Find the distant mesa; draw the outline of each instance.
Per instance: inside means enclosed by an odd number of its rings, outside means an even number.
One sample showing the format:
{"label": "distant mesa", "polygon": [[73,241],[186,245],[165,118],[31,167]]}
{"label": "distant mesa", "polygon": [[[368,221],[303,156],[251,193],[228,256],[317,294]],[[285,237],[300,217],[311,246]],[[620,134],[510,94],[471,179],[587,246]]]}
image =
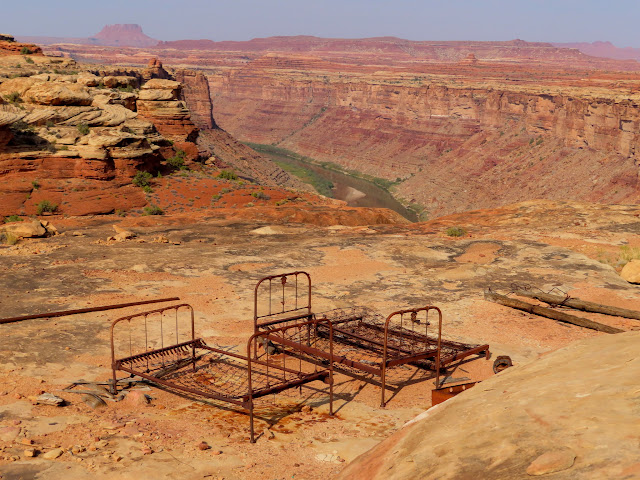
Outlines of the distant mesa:
{"label": "distant mesa", "polygon": [[134,24],[116,24],[106,26],[97,34],[92,38],[98,41],[100,45],[113,46],[149,47],[156,45],[158,41],[146,35],[143,31],[140,25]]}
{"label": "distant mesa", "polygon": [[566,43],[553,43],[554,46],[562,48],[574,48],[587,55],[621,60],[635,60],[640,61],[640,48],[626,47],[617,47],[609,41],[596,41],[591,43],[586,42]]}
{"label": "distant mesa", "polygon": [[132,47],[151,47],[158,44],[158,40],[151,38],[144,33],[141,26],[136,24],[115,24],[105,26],[101,31],[94,36],[87,38],[65,37],[22,36],[17,37],[17,41],[34,43],[42,45],[63,44],[96,45],[101,46]]}

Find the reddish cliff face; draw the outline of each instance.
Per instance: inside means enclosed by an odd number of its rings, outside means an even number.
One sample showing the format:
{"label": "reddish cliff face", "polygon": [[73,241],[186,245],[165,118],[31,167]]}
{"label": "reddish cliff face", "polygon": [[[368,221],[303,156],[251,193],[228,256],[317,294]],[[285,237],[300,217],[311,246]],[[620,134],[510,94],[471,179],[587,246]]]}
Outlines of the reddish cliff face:
{"label": "reddish cliff face", "polygon": [[[209,76],[218,123],[240,139],[266,144],[270,144],[382,178],[404,181],[394,188],[398,197],[424,206],[432,215],[503,204],[504,200],[519,201],[534,198],[575,199],[610,202],[635,201],[638,197],[635,157],[640,139],[640,97],[635,93],[634,76],[620,74],[617,85],[606,75],[571,72],[517,71],[508,74],[505,66],[467,65],[413,73],[328,64],[299,57],[265,57],[240,69],[232,69],[223,75]],[[566,173],[570,171],[580,175],[578,179]],[[607,170],[602,172],[602,162],[608,163]],[[594,174],[599,184],[594,188]]]}
{"label": "reddish cliff face", "polygon": [[[610,202],[638,201],[636,157],[640,126],[639,63],[592,58],[573,49],[561,49],[548,44],[521,42],[410,42],[393,38],[353,40],[330,40],[311,37],[280,37],[243,42],[161,44],[156,52],[177,62],[211,68],[209,79],[216,124],[241,140],[274,145],[323,161],[396,182],[392,192],[407,202],[418,203],[433,215],[536,198],[544,198]],[[205,126],[210,114],[201,80],[189,75],[184,94]],[[74,46],[69,53],[86,57],[110,54],[103,50]],[[140,61],[135,49],[118,50],[118,61]],[[190,101],[188,84],[194,85]]]}

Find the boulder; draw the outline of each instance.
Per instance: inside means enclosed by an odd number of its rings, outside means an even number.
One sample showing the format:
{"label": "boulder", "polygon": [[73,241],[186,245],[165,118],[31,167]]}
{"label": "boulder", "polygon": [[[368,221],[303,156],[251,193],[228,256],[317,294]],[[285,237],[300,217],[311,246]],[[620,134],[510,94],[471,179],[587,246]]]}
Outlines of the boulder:
{"label": "boulder", "polygon": [[65,451],[61,448],[56,448],[47,452],[42,455],[42,458],[49,460],[53,460],[56,459],[61,456],[64,452]]}
{"label": "boulder", "polygon": [[640,259],[634,259],[627,263],[623,268],[620,274],[622,278],[630,283],[636,284],[640,283]]}
{"label": "boulder", "polygon": [[0,83],[0,96],[4,96],[17,92],[21,96],[34,85],[40,82],[30,77],[17,77],[19,78],[10,79]]}
{"label": "boulder", "polygon": [[5,234],[9,234],[19,238],[23,238],[42,237],[47,235],[47,231],[40,221],[36,221],[29,222],[26,221],[22,222],[14,222],[3,225],[0,225],[0,235]]}
{"label": "boulder", "polygon": [[87,88],[81,85],[56,82],[42,82],[34,85],[25,92],[23,96],[24,100],[41,105],[64,105],[87,106],[92,104],[92,98]]}
{"label": "boulder", "polygon": [[77,76],[77,83],[89,87],[96,87],[100,82],[100,77],[94,75],[87,72],[83,72]]}

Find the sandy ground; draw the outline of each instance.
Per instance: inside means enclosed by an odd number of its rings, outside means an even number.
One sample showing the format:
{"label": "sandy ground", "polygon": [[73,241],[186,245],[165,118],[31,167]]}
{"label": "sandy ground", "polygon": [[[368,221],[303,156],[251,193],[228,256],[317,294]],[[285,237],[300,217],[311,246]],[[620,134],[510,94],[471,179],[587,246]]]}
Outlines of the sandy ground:
{"label": "sandy ground", "polygon": [[[621,279],[612,266],[585,255],[580,233],[593,226],[573,226],[576,235],[561,245],[543,239],[548,234],[480,227],[463,238],[448,238],[438,224],[421,228],[398,226],[356,227],[272,226],[244,221],[144,219],[97,218],[59,219],[55,222],[62,235],[0,248],[0,288],[9,294],[0,298],[0,317],[176,296],[194,307],[197,333],[209,343],[234,348],[241,354],[252,331],[253,287],[262,276],[303,269],[312,276],[314,312],[364,304],[386,315],[400,308],[433,304],[444,310],[444,335],[454,340],[490,344],[493,358],[460,362],[447,370],[451,378],[481,380],[490,376],[494,357],[509,354],[517,365],[577,340],[604,334],[519,312],[484,301],[483,292],[488,287],[506,294],[516,284],[530,284],[546,290],[556,287],[584,299],[640,309],[637,288]],[[151,399],[147,405],[138,393],[95,410],[82,401],[82,394],[60,391],[77,379],[101,384],[110,377],[109,324],[118,317],[144,311],[145,307],[32,320],[0,325],[0,478],[130,478],[331,479],[352,459],[377,444],[431,404],[433,377],[412,367],[400,368],[391,380],[399,387],[388,391],[389,405],[379,408],[379,389],[376,384],[344,375],[335,376],[336,416],[328,416],[328,388],[320,382],[258,402],[257,431],[262,433],[255,445],[248,443],[248,416],[225,405],[199,402],[139,383],[126,390],[140,390]],[[635,231],[612,232],[607,226],[589,231],[596,241],[613,251]],[[33,405],[33,397],[43,392],[57,394],[68,402],[64,407]],[[580,313],[586,317],[627,330],[639,329],[639,322]],[[133,240],[106,244],[116,222],[138,234]],[[59,447],[64,453],[50,460],[43,456]],[[421,382],[406,382],[417,375],[424,377]],[[211,448],[200,450],[203,441]],[[165,237],[167,244],[153,240]]]}

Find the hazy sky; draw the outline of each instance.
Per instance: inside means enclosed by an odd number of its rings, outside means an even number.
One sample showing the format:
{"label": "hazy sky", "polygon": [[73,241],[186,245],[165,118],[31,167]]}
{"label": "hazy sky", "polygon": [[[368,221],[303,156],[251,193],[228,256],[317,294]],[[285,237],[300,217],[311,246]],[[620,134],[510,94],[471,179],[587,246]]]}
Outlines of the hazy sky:
{"label": "hazy sky", "polygon": [[101,2],[86,0],[31,0],[26,4],[16,0],[2,0],[0,20],[0,34],[86,37],[97,33],[105,24],[122,23],[139,23],[150,37],[162,40],[189,39],[240,40],[277,35],[309,35],[352,38],[389,35],[415,40],[508,40],[518,38],[530,41],[550,41],[559,42],[609,40],[618,46],[640,46],[640,1],[634,0],[338,0],[116,0]]}

